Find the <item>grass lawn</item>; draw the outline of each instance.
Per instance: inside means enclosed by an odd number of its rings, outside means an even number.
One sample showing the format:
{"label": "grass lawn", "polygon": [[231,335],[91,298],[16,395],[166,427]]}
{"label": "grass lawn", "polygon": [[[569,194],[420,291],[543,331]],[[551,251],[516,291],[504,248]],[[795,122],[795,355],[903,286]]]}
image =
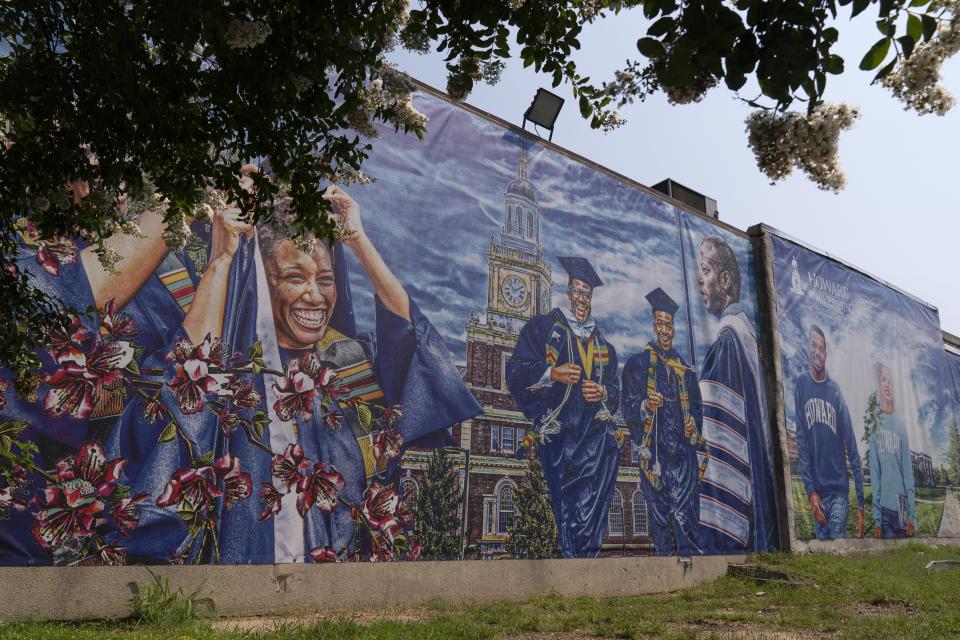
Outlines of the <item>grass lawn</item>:
{"label": "grass lawn", "polygon": [[[917,490],[917,499],[933,502],[916,502],[917,523],[917,537],[936,537],[944,509],[945,489],[941,487],[929,488],[925,487]],[[802,540],[815,538],[812,513],[802,482],[793,480],[793,490],[795,510],[795,520],[797,539]],[[854,485],[851,482],[847,527],[847,537],[856,537],[856,515],[857,505]],[[871,502],[872,498],[872,486],[866,482],[864,490],[866,536],[872,535],[873,519]]]}
{"label": "grass lawn", "polygon": [[196,639],[225,640],[230,638],[259,637],[279,640],[317,638],[341,640],[458,639],[572,640],[586,638],[665,638],[669,639],[732,638],[808,639],[953,638],[960,636],[960,609],[957,605],[960,588],[960,568],[931,574],[923,568],[932,559],[960,560],[960,550],[912,544],[885,553],[843,556],[774,554],[753,559],[764,568],[786,574],[786,580],[761,581],[740,577],[725,577],[696,588],[668,594],[611,599],[544,597],[524,601],[462,606],[439,603],[412,611],[385,611],[372,602],[362,616],[292,619],[254,623],[248,619],[242,630],[225,630],[224,621],[202,621],[167,627],[134,622],[60,623],[29,623],[0,625],[0,638],[22,640]]}

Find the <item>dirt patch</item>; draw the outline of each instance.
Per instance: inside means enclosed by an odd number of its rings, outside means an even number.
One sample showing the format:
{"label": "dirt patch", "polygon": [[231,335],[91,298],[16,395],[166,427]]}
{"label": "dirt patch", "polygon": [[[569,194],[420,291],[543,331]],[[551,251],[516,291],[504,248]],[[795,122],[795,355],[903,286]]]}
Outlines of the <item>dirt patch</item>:
{"label": "dirt patch", "polygon": [[707,619],[692,623],[669,625],[671,630],[679,632],[685,631],[697,638],[709,638],[719,640],[821,640],[836,637],[832,634],[805,630],[801,631],[789,631],[771,630],[755,623]]}
{"label": "dirt patch", "polygon": [[506,640],[598,640],[597,635],[585,634],[581,632],[532,632],[520,635],[507,637]]}
{"label": "dirt patch", "polygon": [[392,610],[388,610],[318,613],[282,616],[267,616],[219,619],[212,624],[213,629],[217,631],[244,632],[269,632],[286,626],[309,627],[325,621],[336,622],[350,622],[366,626],[380,621],[413,622],[423,621],[435,617],[437,613],[428,609],[414,609]]}
{"label": "dirt patch", "polygon": [[915,616],[919,614],[917,610],[901,600],[891,600],[881,599],[869,602],[859,602],[844,609],[859,616],[876,617],[890,617]]}

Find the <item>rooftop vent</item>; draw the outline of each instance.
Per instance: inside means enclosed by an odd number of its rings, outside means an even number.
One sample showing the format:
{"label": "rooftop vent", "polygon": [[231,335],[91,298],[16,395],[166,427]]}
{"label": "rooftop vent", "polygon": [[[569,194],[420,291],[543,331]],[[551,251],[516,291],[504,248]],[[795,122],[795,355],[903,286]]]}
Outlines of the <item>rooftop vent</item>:
{"label": "rooftop vent", "polygon": [[668,178],[652,186],[652,188],[673,198],[693,208],[694,209],[714,218],[719,220],[719,215],[717,207],[717,201],[695,191]]}

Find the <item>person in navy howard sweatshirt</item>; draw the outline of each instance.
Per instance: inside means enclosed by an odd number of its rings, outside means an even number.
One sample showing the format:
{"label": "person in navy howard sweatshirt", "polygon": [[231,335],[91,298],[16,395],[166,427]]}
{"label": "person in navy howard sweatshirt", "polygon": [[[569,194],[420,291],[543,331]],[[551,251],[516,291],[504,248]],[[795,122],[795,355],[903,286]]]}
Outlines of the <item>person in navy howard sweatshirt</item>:
{"label": "person in navy howard sweatshirt", "polygon": [[804,486],[813,513],[815,530],[817,539],[830,539],[845,538],[849,498],[848,460],[852,469],[858,505],[857,516],[857,529],[859,538],[864,536],[864,507],[862,465],[848,409],[839,386],[826,372],[827,351],[825,334],[818,326],[812,325],[809,336],[809,373],[797,378],[794,391],[799,465]]}

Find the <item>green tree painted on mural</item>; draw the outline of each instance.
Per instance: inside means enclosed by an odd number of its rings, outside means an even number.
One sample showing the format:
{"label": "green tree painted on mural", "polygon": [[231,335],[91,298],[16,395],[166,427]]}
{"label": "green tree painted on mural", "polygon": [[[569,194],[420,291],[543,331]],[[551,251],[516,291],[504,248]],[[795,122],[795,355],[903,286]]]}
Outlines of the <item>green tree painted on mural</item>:
{"label": "green tree painted on mural", "polygon": [[439,448],[433,451],[428,464],[421,488],[416,500],[416,513],[415,540],[422,546],[421,558],[437,560],[442,559],[459,559],[462,551],[462,538],[461,509],[462,495],[459,487],[458,476],[454,461],[445,449]]}
{"label": "green tree painted on mural", "polygon": [[868,405],[865,411],[863,420],[864,424],[864,432],[861,439],[866,445],[862,458],[865,472],[870,474],[869,461],[869,446],[870,438],[875,431],[882,425],[883,416],[882,415],[883,411],[879,401],[877,392],[872,392],[868,399]]}
{"label": "green tree painted on mural", "polygon": [[948,453],[948,480],[950,485],[955,486],[960,486],[960,433],[956,419],[951,423],[950,432],[950,437]]}
{"label": "green tree painted on mural", "polygon": [[509,536],[505,543],[505,549],[512,558],[551,558],[556,554],[557,530],[550,502],[548,490],[535,444],[529,447],[527,455],[528,466],[525,472],[525,481],[514,491],[514,500],[516,512],[512,526],[509,530]]}

